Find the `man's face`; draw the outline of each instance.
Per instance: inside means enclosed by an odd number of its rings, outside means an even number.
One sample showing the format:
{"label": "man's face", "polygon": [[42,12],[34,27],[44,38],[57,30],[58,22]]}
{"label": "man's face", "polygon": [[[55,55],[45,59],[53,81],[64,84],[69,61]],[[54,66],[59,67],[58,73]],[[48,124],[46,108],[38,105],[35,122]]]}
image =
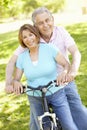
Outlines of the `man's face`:
{"label": "man's face", "polygon": [[43,12],[45,13],[39,14],[37,15],[35,20],[36,20],[35,26],[38,28],[41,35],[41,36],[45,38],[46,36],[46,38],[49,37],[47,38],[51,37],[53,31],[54,21],[53,17],[48,14],[49,13]]}

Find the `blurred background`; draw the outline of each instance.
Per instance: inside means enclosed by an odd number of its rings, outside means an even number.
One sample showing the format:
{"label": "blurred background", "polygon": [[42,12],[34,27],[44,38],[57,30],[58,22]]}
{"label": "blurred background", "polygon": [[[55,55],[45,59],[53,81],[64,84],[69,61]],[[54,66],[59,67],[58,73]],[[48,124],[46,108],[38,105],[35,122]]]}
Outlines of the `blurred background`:
{"label": "blurred background", "polygon": [[[25,0],[27,1],[23,0],[0,0],[0,23],[2,22],[8,22],[12,20],[20,19],[29,18],[31,14],[34,9],[40,6],[44,6],[48,8],[52,13],[64,13],[62,12],[77,14],[83,14],[83,15],[87,14],[87,0],[42,0],[44,1],[38,0]],[[10,18],[6,21],[5,21],[7,17],[8,18]]]}
{"label": "blurred background", "polygon": [[[22,24],[26,22],[27,23],[31,22],[31,15],[33,10],[38,7],[43,6],[47,7],[53,14],[55,19],[55,24],[69,24],[73,22],[74,23],[76,22],[87,21],[87,0],[42,0],[44,1],[38,0],[0,0],[0,33],[7,32],[11,30],[15,30],[19,28]],[[5,23],[7,24],[2,24]]]}

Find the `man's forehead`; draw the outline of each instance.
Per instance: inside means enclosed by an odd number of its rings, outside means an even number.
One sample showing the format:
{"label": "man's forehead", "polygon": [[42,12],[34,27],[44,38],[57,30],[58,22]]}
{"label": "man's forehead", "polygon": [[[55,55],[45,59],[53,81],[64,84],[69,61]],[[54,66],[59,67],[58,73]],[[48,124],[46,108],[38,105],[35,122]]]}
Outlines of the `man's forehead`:
{"label": "man's forehead", "polygon": [[45,12],[42,12],[44,13],[37,14],[35,19],[37,20],[35,21],[43,21],[45,19],[53,17],[49,14]]}

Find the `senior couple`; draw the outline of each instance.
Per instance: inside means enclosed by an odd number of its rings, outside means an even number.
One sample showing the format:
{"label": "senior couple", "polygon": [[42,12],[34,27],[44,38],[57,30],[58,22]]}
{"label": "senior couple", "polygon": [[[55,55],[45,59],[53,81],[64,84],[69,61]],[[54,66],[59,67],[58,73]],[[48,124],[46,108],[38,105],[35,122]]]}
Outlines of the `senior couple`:
{"label": "senior couple", "polygon": [[[79,95],[77,89],[74,79],[75,78],[79,68],[81,57],[80,53],[75,43],[75,42],[68,32],[62,27],[60,27],[54,26],[54,19],[51,13],[48,9],[44,7],[40,7],[35,10],[32,15],[32,19],[34,26],[30,25],[31,24],[26,24],[21,27],[19,31],[19,41],[21,45],[15,50],[14,54],[11,59],[10,59],[6,69],[6,92],[9,93],[13,92],[17,94],[21,94],[19,90],[23,91],[22,86],[20,82],[23,72],[24,73],[27,79],[27,84],[36,87],[40,85],[44,85],[48,83],[50,81],[55,79],[57,80],[57,84],[60,85],[58,88],[52,88],[52,94],[49,93],[45,96],[47,96],[47,101],[52,104],[54,111],[59,119],[63,129],[66,130],[87,130],[87,110],[85,106],[84,107],[82,103]],[[41,99],[41,97],[36,94],[34,97],[32,93],[27,93],[28,95],[29,100],[30,104],[30,130],[39,130],[38,119],[37,121],[37,116],[43,114],[42,104]],[[69,62],[68,51],[72,56],[72,62],[70,66]],[[12,79],[13,72],[15,67],[15,63],[16,65],[16,70],[14,78]],[[64,86],[64,82],[69,82],[65,87]]]}

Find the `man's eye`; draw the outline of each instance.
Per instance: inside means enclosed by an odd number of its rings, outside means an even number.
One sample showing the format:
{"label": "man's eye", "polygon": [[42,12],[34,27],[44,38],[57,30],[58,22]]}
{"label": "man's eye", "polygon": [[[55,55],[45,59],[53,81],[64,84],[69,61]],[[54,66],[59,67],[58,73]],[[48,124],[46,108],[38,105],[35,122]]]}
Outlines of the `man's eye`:
{"label": "man's eye", "polygon": [[39,25],[42,25],[42,23],[39,23]]}
{"label": "man's eye", "polygon": [[43,25],[43,23],[41,22],[39,23],[37,24],[39,25]]}
{"label": "man's eye", "polygon": [[49,22],[50,20],[51,19],[47,19],[46,22]]}

